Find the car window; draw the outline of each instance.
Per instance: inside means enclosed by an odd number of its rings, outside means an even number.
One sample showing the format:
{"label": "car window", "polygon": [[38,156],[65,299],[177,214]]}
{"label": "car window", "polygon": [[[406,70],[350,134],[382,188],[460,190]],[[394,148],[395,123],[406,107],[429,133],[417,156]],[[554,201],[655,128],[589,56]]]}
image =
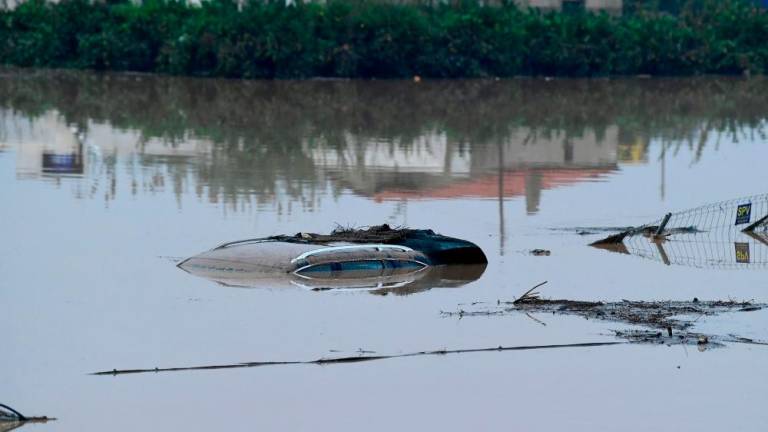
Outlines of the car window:
{"label": "car window", "polygon": [[371,270],[380,270],[384,268],[383,263],[379,260],[371,260],[369,261],[354,261],[342,262],[340,263],[341,271],[348,271]]}
{"label": "car window", "polygon": [[394,268],[405,269],[416,269],[424,267],[424,265],[420,263],[413,261],[397,260],[393,260],[389,262],[391,262]]}
{"label": "car window", "polygon": [[295,273],[307,275],[319,275],[325,273],[327,274],[339,272],[366,271],[380,271],[386,269],[397,269],[416,270],[424,267],[424,265],[415,261],[399,260],[357,260],[355,261],[345,261],[333,263],[328,263],[312,265],[300,269]]}
{"label": "car window", "polygon": [[329,273],[333,271],[333,264],[319,264],[317,265],[309,266],[299,270],[297,273],[303,274],[322,273]]}

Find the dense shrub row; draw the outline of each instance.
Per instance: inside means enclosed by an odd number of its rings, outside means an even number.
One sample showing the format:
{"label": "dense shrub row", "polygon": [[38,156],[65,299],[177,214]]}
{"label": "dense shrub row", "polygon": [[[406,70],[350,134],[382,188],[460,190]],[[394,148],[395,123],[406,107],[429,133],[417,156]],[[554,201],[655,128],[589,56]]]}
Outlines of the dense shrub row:
{"label": "dense shrub row", "polygon": [[588,13],[546,13],[520,10],[511,5],[483,6],[471,1],[435,6],[340,0],[286,6],[284,1],[268,2],[254,1],[239,7],[233,0],[212,0],[195,7],[175,0],[146,0],[139,4],[123,1],[63,0],[57,4],[29,0],[13,10],[0,12],[0,63],[23,66],[142,71],[189,75],[258,78],[296,78],[320,76],[363,77],[463,77],[527,75],[592,76],[636,74],[764,73],[768,66],[768,13],[751,2],[735,0],[698,0],[695,7],[681,7],[679,13],[640,10],[620,16]]}

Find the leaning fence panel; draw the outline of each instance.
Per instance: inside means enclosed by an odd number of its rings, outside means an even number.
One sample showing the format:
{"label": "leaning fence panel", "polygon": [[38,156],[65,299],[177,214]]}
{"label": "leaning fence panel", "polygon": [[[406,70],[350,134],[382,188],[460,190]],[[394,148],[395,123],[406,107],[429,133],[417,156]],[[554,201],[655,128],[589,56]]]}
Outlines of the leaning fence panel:
{"label": "leaning fence panel", "polygon": [[652,222],[632,228],[593,243],[594,246],[609,250],[638,256],[672,265],[683,265],[704,268],[752,269],[761,268],[768,268],[768,194],[760,194],[718,202],[668,214]]}

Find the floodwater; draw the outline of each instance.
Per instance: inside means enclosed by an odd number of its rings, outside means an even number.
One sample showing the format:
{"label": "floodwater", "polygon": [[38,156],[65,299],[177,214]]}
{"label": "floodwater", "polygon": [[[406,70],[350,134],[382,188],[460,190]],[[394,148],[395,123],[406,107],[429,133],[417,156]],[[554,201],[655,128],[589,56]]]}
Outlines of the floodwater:
{"label": "floodwater", "polygon": [[[561,316],[445,317],[440,314],[477,301],[510,300],[544,280],[543,296],[584,300],[735,299],[768,302],[768,275],[760,242],[751,243],[753,262],[739,266],[713,266],[706,247],[690,265],[587,247],[600,236],[579,234],[578,227],[628,226],[656,220],[666,212],[768,191],[768,80],[727,78],[586,80],[249,82],[128,75],[6,70],[0,74],[0,294],[2,339],[0,361],[0,400],[26,414],[58,417],[56,422],[23,426],[21,430],[53,431],[222,430],[630,430],[765,430],[767,423],[768,348],[741,344],[701,351],[685,346],[622,345],[554,350],[497,352],[393,359],[357,364],[286,366],[97,377],[88,373],[113,369],[188,366],[255,361],[307,360],[372,351],[383,355],[430,350],[616,341],[609,331],[623,325]],[[326,232],[338,226],[384,224],[426,227],[479,244],[490,260],[482,277],[461,287],[425,289],[405,295],[375,295],[362,291],[311,291],[283,286],[229,287],[180,271],[174,263],[226,241],[299,231]],[[768,339],[767,310],[700,318],[695,330]],[[528,254],[534,247],[552,251],[548,257]]]}

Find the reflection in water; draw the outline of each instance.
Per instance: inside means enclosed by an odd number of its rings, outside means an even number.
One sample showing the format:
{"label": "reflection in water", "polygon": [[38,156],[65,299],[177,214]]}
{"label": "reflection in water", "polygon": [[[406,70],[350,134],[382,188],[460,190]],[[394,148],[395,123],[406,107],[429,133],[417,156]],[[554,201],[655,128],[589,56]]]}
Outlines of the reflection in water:
{"label": "reflection in water", "polygon": [[626,238],[623,243],[594,245],[601,249],[635,256],[660,262],[666,265],[679,265],[699,268],[720,269],[768,269],[768,235],[764,233],[719,232],[715,233],[695,233],[676,236],[672,241],[656,241],[644,236],[634,236]]}
{"label": "reflection in water", "polygon": [[[268,359],[319,358],[332,349],[407,352],[448,347],[525,346],[599,340],[608,326],[571,318],[548,318],[546,328],[524,318],[448,321],[437,314],[458,304],[511,299],[539,281],[550,280],[553,297],[593,299],[733,298],[764,300],[762,271],[694,271],[586,248],[587,236],[549,234],[546,227],[627,225],[663,215],[668,209],[653,200],[661,179],[659,152],[664,147],[667,183],[675,186],[668,207],[683,207],[739,194],[766,184],[757,162],[767,151],[760,136],[768,106],[766,80],[711,79],[398,82],[257,82],[23,70],[0,75],[0,172],[6,205],[1,212],[7,251],[1,264],[5,321],[4,360],[10,373],[2,388],[35,406],[65,416],[66,422],[49,426],[68,431],[86,423],[97,429],[134,430],[147,426],[145,416],[125,416],[125,406],[143,414],[164,410],[156,429],[239,429],[259,405],[263,429],[296,430],[307,424],[283,413],[294,406],[318,424],[338,426],[338,417],[350,415],[348,430],[364,423],[371,407],[391,406],[414,426],[448,430],[468,429],[463,412],[503,413],[511,403],[531,413],[520,429],[556,429],[560,424],[540,425],[551,404],[564,409],[562,417],[583,420],[596,401],[610,405],[617,398],[574,398],[567,391],[543,405],[522,391],[496,398],[496,389],[552,387],[574,379],[574,388],[610,388],[619,380],[636,389],[592,422],[597,430],[607,422],[641,424],[650,416],[634,408],[661,396],[664,404],[685,403],[670,416],[670,425],[688,424],[688,413],[716,403],[739,418],[702,417],[709,431],[765,421],[764,386],[754,378],[756,367],[738,367],[721,374],[718,364],[763,365],[768,352],[736,348],[703,359],[676,350],[622,349],[576,356],[499,355],[461,360],[474,374],[449,385],[476,388],[474,392],[415,391],[444,386],[457,364],[390,365],[374,371],[358,368],[328,371],[306,368],[274,373],[224,374],[187,382],[154,378],[150,393],[145,380],[95,382],[82,376],[85,371],[129,365],[213,364],[263,353]],[[406,298],[279,290],[223,288],[185,274],[155,256],[184,255],[224,240],[329,227],[349,215],[369,225],[395,209],[400,222],[432,227],[476,241],[488,254],[489,266],[478,280],[458,289],[436,289]],[[82,155],[82,175],[44,172],[42,152]],[[765,315],[751,314],[726,326],[742,336],[764,340]],[[723,246],[723,252],[756,261],[760,245],[746,238]],[[688,379],[684,396],[673,398],[657,389],[680,380],[681,372],[700,371],[708,379]],[[534,257],[493,247],[504,240],[493,228],[507,217],[507,250],[552,249],[551,257]],[[230,417],[210,412],[211,396],[233,410]],[[508,374],[510,361],[539,374]],[[388,287],[399,293],[420,289],[417,281],[398,287]],[[59,395],[74,387],[82,390],[63,403]],[[671,263],[675,255],[671,241],[663,245]],[[350,401],[339,412],[336,394]],[[733,394],[735,384],[743,398],[711,396]],[[331,392],[316,382],[333,380]],[[461,276],[446,275],[439,279],[462,281]],[[401,392],[405,380],[415,392]],[[740,145],[744,132],[756,134]],[[441,196],[468,197],[439,202]],[[628,367],[641,373],[627,379]],[[181,392],[194,387],[191,399]]]}
{"label": "reflection in water", "polygon": [[[462,197],[496,199],[524,197],[529,215],[539,211],[543,191],[577,182],[599,181],[626,164],[647,164],[649,143],[657,139],[664,146],[664,158],[673,157],[683,145],[692,148],[696,162],[707,149],[708,137],[725,134],[737,140],[743,130],[761,133],[768,102],[763,98],[768,82],[762,79],[626,80],[583,81],[563,80],[460,81],[442,82],[266,82],[64,72],[18,72],[10,70],[0,80],[0,148],[16,147],[18,178],[54,178],[82,174],[86,180],[76,184],[77,197],[112,200],[126,181],[132,194],[172,190],[178,197],[191,190],[201,199],[237,210],[247,205],[270,206],[289,212],[294,204],[311,211],[320,207],[323,197],[347,191],[381,201]],[[128,176],[119,175],[118,166],[125,166]]]}
{"label": "reflection in water", "polygon": [[534,138],[535,131],[527,127],[516,128],[496,143],[464,144],[451,140],[446,132],[421,136],[408,146],[398,147],[377,141],[356,143],[354,137],[346,139],[341,147],[321,143],[308,151],[315,165],[330,173],[339,183],[364,196],[372,197],[377,201],[428,198],[455,198],[460,197],[489,198],[522,196],[526,198],[529,213],[535,213],[539,206],[541,191],[575,182],[593,180],[616,169],[616,148],[618,141],[618,128],[611,125],[599,139],[591,130],[576,138],[568,139],[562,131],[549,136]]}
{"label": "reflection in water", "polygon": [[265,276],[221,267],[216,268],[208,267],[204,269],[192,267],[183,267],[187,271],[196,276],[202,277],[227,287],[280,289],[287,288],[300,288],[312,291],[366,291],[378,295],[409,295],[429,290],[435,288],[447,288],[460,287],[479,279],[485,271],[486,264],[474,265],[430,266],[419,271],[402,274],[349,278],[303,278],[293,274],[282,277],[265,278]]}
{"label": "reflection in water", "polygon": [[47,111],[44,115],[30,121],[13,121],[4,125],[6,141],[17,141],[19,148],[17,155],[17,174],[19,178],[35,178],[49,174],[53,177],[64,175],[81,175],[84,171],[84,164],[83,145],[77,131],[68,127],[55,111]]}
{"label": "reflection in water", "polygon": [[9,432],[17,429],[24,425],[24,423],[18,422],[0,422],[0,432]]}
{"label": "reflection in water", "polygon": [[35,417],[22,421],[12,421],[0,419],[0,432],[20,431],[23,426],[28,425],[44,423],[55,419],[49,419],[45,417]]}

